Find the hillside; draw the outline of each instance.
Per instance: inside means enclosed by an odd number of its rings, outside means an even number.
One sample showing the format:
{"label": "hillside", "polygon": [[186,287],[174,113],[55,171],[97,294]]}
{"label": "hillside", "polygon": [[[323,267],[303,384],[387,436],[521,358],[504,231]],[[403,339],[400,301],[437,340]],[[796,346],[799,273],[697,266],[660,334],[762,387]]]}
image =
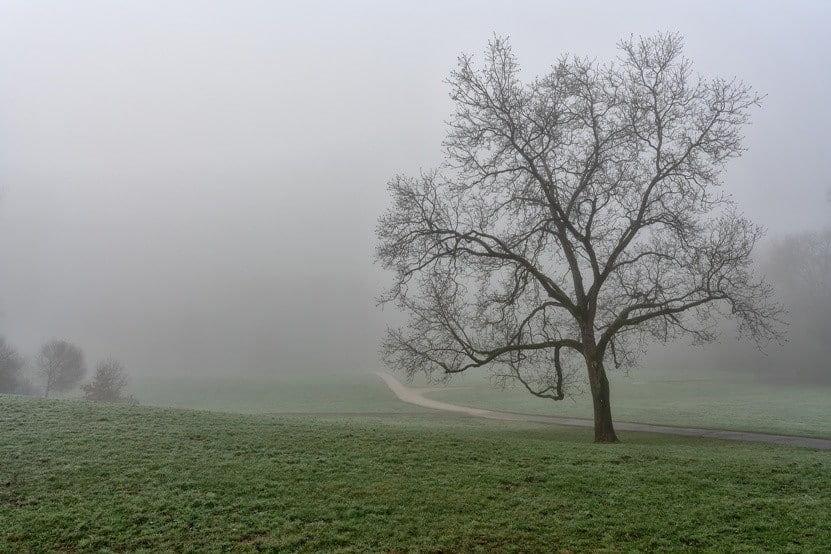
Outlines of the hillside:
{"label": "hillside", "polygon": [[447,552],[631,550],[765,550],[820,551],[831,545],[829,462],[827,453],[803,449],[631,434],[623,445],[594,446],[585,430],[447,417],[429,413],[351,417],[281,417],[118,406],[0,396],[0,552],[180,551],[402,551]]}

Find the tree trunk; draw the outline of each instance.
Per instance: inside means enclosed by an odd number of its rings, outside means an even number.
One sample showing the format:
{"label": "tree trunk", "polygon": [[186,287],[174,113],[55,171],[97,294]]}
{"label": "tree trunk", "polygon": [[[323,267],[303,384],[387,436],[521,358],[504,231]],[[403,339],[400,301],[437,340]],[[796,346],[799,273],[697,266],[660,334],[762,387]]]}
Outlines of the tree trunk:
{"label": "tree trunk", "polygon": [[613,424],[610,405],[610,389],[603,362],[590,358],[586,359],[593,403],[594,419],[594,442],[599,443],[614,443],[618,441]]}

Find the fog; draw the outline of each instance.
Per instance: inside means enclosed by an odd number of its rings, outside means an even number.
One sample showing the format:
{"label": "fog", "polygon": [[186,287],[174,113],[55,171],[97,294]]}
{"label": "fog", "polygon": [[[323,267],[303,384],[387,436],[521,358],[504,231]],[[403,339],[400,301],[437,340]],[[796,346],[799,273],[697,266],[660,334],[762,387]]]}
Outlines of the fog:
{"label": "fog", "polygon": [[0,332],[27,357],[49,338],[67,339],[82,347],[91,362],[110,354],[122,360],[131,375],[266,374],[284,372],[375,370],[380,367],[376,345],[393,315],[376,307],[374,299],[388,279],[372,262],[375,221],[386,204],[386,181],[397,173],[412,173],[439,165],[450,101],[444,80],[461,52],[480,53],[493,33],[508,35],[528,77],[543,72],[564,52],[611,59],[619,38],[663,30],[682,32],[696,70],[706,75],[738,76],[768,96],[746,133],[747,154],[730,165],[724,181],[748,216],[767,227],[771,241],[831,223],[826,191],[831,183],[831,108],[828,101],[831,5],[826,2],[659,2],[302,2],[47,2],[6,0],[0,6]]}

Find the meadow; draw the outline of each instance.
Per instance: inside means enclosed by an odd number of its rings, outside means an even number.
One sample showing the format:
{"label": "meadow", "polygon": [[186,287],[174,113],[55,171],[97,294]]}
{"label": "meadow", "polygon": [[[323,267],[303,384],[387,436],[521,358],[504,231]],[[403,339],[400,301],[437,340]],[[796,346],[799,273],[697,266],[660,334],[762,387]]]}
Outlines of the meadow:
{"label": "meadow", "polygon": [[[639,369],[628,375],[611,373],[613,414],[616,420],[668,425],[751,431],[825,438],[831,438],[831,386],[763,385],[748,375],[701,371],[671,374]],[[375,374],[341,372],[328,374],[264,376],[260,377],[148,378],[134,382],[130,390],[143,405],[246,413],[395,413],[424,412],[428,410],[399,402]],[[481,408],[521,413],[592,418],[591,398],[584,394],[557,402],[533,397],[522,388],[502,389],[492,387],[485,372],[470,372],[456,377],[447,385],[432,386],[422,379],[416,379],[410,386],[433,388],[426,396],[442,401]]]}
{"label": "meadow", "polygon": [[[729,374],[713,371],[700,371],[670,375],[662,372],[637,369],[628,376],[614,371],[610,375],[613,415],[617,421],[625,421],[666,425],[735,430],[825,438],[831,438],[831,387],[788,384],[762,384],[746,374]],[[457,378],[447,387],[440,386],[426,396],[446,402],[502,411],[571,417],[592,418],[592,408],[588,394],[557,402],[535,398],[522,388],[499,389],[491,385],[486,374],[480,373]]]}
{"label": "meadow", "polygon": [[441,552],[740,551],[821,552],[831,548],[831,460],[826,452],[778,446],[628,433],[623,444],[593,445],[590,430],[452,417],[425,411],[352,416],[239,414],[0,396],[0,552]]}
{"label": "meadow", "polygon": [[338,372],[334,373],[298,374],[282,374],[270,376],[254,376],[148,377],[137,379],[131,384],[130,391],[141,404],[154,406],[243,413],[334,413],[387,412],[392,413],[425,411],[420,408],[400,402],[377,376],[368,372],[362,373]]}

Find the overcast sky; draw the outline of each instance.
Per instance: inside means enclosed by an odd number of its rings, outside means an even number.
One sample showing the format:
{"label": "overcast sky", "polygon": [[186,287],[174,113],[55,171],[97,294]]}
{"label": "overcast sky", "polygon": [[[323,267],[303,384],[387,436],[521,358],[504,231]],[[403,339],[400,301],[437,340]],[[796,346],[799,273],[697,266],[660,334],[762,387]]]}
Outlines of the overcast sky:
{"label": "overcast sky", "polygon": [[679,30],[696,70],[704,75],[737,76],[768,96],[747,131],[747,154],[731,164],[725,181],[746,213],[776,236],[829,223],[825,191],[831,186],[831,64],[831,2],[611,2],[443,2],[69,1],[1,0],[0,5],[0,333],[30,357],[47,338],[65,338],[84,348],[91,363],[107,354],[121,358],[132,373],[198,373],[377,369],[377,345],[387,317],[372,301],[386,279],[372,264],[375,220],[386,204],[385,182],[396,173],[413,173],[441,164],[441,144],[450,110],[446,78],[461,52],[480,53],[494,33],[509,36],[528,78],[544,72],[564,52],[611,60],[620,37]]}

